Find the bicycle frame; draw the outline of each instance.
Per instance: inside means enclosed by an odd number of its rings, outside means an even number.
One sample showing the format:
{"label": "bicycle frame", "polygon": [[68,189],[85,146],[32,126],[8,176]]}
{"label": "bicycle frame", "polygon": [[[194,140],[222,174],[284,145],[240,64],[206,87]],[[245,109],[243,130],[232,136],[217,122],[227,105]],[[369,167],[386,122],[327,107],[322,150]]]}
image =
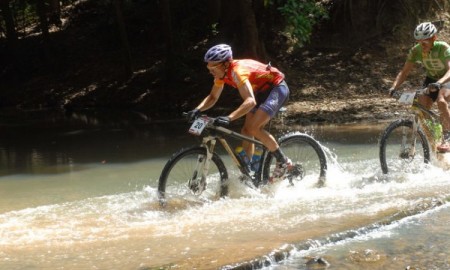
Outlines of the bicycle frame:
{"label": "bicycle frame", "polygon": [[[215,126],[211,125],[206,127],[212,134],[203,137],[202,140],[201,146],[206,148],[207,152],[207,157],[205,161],[205,166],[203,166],[202,179],[205,178],[208,173],[209,163],[213,155],[217,139],[219,141],[233,161],[242,173],[248,177],[253,180],[253,177],[260,177],[262,171],[262,167],[267,150],[263,144],[259,141],[226,128],[219,126]],[[231,137],[236,139],[243,140],[253,143],[262,147],[263,151],[262,157],[259,162],[260,162],[260,169],[257,175],[252,176],[250,170],[249,172],[240,159],[237,158],[237,157],[225,138],[223,138],[220,134]]]}
{"label": "bicycle frame", "polygon": [[[291,185],[307,176],[313,177],[318,174],[319,185],[323,185],[327,171],[326,155],[319,143],[309,135],[297,132],[286,134],[278,140],[279,145],[286,150],[286,155],[290,157],[291,163],[282,179],[274,179],[270,169],[276,165],[277,160],[260,141],[248,136],[233,131],[216,123],[216,118],[205,115],[195,118],[189,129],[189,133],[199,136],[201,141],[199,145],[187,148],[182,148],[171,156],[162,170],[158,183],[158,195],[163,204],[166,200],[166,187],[171,187],[170,193],[181,196],[190,194],[198,196],[206,189],[210,176],[216,177],[218,171],[220,197],[228,195],[228,174],[227,169],[222,159],[216,150],[218,140],[240,171],[239,180],[252,188],[286,179]],[[261,158],[249,165],[257,165],[256,173],[239,155],[235,154],[227,139],[231,138],[255,144],[262,149]]]}
{"label": "bicycle frame", "polygon": [[[427,109],[423,106],[417,102],[411,107],[415,110],[416,118],[416,122],[419,123],[426,136],[428,140],[431,144],[433,150],[435,149],[437,144],[439,143],[434,137],[433,132],[430,128],[429,124],[425,121],[428,120],[434,125],[440,123],[439,115],[436,113],[432,111]],[[438,134],[440,135],[438,136],[442,138],[442,134]]]}
{"label": "bicycle frame", "polygon": [[[208,162],[210,161],[216,144],[216,139],[220,142],[228,154],[232,159],[242,173],[248,177],[252,178],[251,172],[247,170],[241,160],[237,158],[233,151],[226,140],[220,136],[215,133],[216,131],[227,136],[229,136],[235,139],[243,140],[261,146],[263,150],[260,161],[258,176],[260,179],[260,172],[261,174],[267,150],[263,143],[259,141],[226,128],[220,126],[208,125],[206,128],[213,132],[213,135],[205,136],[203,137],[201,145],[207,150],[207,158]],[[284,126],[284,119],[286,115],[286,107],[281,107],[277,115],[281,122],[281,125]],[[202,178],[207,175],[208,171],[209,164],[204,164],[208,166],[203,166],[204,172]],[[271,119],[269,122],[269,130],[271,129],[272,121]],[[213,120],[213,118],[209,118]]]}
{"label": "bicycle frame", "polygon": [[[433,132],[430,128],[429,123],[426,122],[430,120],[433,125],[440,123],[439,115],[432,111],[426,108],[418,102],[418,96],[426,94],[427,88],[415,90],[415,95],[411,105],[410,104],[405,98],[402,102],[402,98],[398,95],[396,96],[399,100],[400,103],[407,104],[411,106],[409,111],[401,118],[406,119],[410,119],[413,124],[412,127],[411,143],[408,152],[406,152],[406,147],[408,139],[407,137],[408,131],[404,126],[402,129],[402,134],[401,155],[403,158],[412,157],[415,155],[417,138],[417,132],[419,128],[423,131],[426,137],[427,141],[433,152],[435,152],[436,147],[437,143],[438,143],[434,137]],[[442,137],[442,134],[439,135]]]}
{"label": "bicycle frame", "polygon": [[[435,150],[438,143],[434,137],[433,132],[430,128],[428,121],[429,121],[434,125],[440,123],[439,115],[436,113],[426,108],[418,102],[417,98],[415,98],[411,106],[412,113],[411,118],[413,125],[413,146],[414,146],[411,150],[412,152],[415,148],[416,138],[415,139],[416,133],[418,128],[421,128],[424,132],[431,147],[431,149]],[[416,95],[423,95],[425,90],[424,89],[416,91]],[[439,137],[442,137],[442,134],[439,134]],[[410,153],[413,154],[415,153]]]}

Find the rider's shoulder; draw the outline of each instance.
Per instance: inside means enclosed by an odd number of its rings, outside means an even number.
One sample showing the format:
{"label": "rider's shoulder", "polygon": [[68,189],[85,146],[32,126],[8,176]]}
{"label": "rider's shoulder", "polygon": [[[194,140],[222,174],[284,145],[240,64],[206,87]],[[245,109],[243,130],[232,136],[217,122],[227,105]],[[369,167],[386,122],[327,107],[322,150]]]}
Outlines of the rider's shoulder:
{"label": "rider's shoulder", "polygon": [[450,46],[446,41],[438,40],[440,41],[435,41],[434,46],[438,46],[446,48],[450,48]]}
{"label": "rider's shoulder", "polygon": [[421,49],[420,44],[418,44],[414,45],[414,46],[410,48],[409,53],[409,58],[421,55],[422,50]]}

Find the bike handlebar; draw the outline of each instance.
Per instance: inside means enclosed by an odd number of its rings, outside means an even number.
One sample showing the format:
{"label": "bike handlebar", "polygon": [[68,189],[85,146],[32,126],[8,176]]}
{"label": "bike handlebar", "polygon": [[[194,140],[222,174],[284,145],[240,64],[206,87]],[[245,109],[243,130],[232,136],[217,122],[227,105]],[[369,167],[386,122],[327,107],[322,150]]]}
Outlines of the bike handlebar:
{"label": "bike handlebar", "polygon": [[[426,88],[423,88],[415,90],[416,95],[424,95],[429,94],[430,91],[429,91],[428,87],[424,87]],[[404,92],[408,92],[406,91],[404,91],[394,90],[390,96],[398,100]]]}
{"label": "bike handlebar", "polygon": [[217,127],[220,126],[225,126],[227,125],[221,124],[216,123],[216,121],[217,117],[211,117],[205,114],[198,115],[196,116],[192,119],[188,118],[188,112],[183,112],[182,115],[186,119],[188,123],[193,123],[196,119],[201,117],[205,117],[209,119],[208,123],[208,127],[209,125]]}

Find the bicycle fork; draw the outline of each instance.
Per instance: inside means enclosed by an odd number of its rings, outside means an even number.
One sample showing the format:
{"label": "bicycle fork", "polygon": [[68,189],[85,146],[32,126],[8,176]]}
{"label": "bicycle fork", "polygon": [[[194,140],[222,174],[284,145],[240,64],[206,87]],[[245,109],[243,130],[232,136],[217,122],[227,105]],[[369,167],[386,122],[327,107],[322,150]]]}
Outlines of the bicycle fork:
{"label": "bicycle fork", "polygon": [[[196,166],[191,179],[189,179],[188,184],[189,189],[195,194],[201,194],[206,188],[206,180],[209,170],[210,163],[213,155],[216,142],[215,138],[208,136],[203,139],[201,146],[206,149],[206,156],[202,155],[198,155]],[[200,173],[200,177],[198,177],[199,175]]]}
{"label": "bicycle fork", "polygon": [[408,133],[409,129],[407,127],[403,126],[402,131],[402,141],[401,145],[400,158],[405,159],[410,158],[415,156],[416,146],[417,136],[416,136],[418,128],[419,128],[418,124],[418,120],[416,116],[412,122],[412,132],[410,140],[411,140],[410,144],[408,144]]}

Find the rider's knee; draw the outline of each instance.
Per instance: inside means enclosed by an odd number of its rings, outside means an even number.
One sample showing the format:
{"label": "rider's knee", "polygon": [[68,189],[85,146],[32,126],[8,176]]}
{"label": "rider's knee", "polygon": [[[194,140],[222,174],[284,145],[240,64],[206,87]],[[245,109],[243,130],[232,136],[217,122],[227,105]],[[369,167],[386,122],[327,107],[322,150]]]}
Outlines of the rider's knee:
{"label": "rider's knee", "polygon": [[422,96],[424,95],[420,96],[419,96],[418,100],[421,105],[428,109],[432,107],[433,101],[430,97],[426,96]]}
{"label": "rider's knee", "polygon": [[250,136],[254,137],[255,135],[256,132],[257,134],[257,129],[252,125],[251,124],[247,124],[246,126],[245,124],[241,130],[241,133]]}
{"label": "rider's knee", "polygon": [[248,128],[247,131],[249,134],[250,135],[254,137],[254,136],[258,135],[258,131],[259,131],[258,129],[252,126]]}
{"label": "rider's knee", "polygon": [[243,134],[250,135],[250,130],[249,129],[245,124],[241,129],[241,133]]}

